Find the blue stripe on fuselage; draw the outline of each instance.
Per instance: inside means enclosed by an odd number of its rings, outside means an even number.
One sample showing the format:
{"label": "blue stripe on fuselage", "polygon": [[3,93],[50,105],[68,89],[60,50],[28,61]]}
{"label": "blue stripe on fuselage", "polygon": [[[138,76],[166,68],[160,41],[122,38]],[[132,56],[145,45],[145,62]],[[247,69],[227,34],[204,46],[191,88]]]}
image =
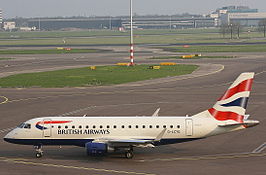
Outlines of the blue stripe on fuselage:
{"label": "blue stripe on fuselage", "polygon": [[[93,141],[93,139],[16,139],[4,138],[5,141],[10,143],[26,145],[72,145],[84,147],[86,143]],[[202,138],[183,138],[181,139],[163,139],[158,142],[155,142],[154,144],[155,146],[171,144],[186,142],[200,139]]]}

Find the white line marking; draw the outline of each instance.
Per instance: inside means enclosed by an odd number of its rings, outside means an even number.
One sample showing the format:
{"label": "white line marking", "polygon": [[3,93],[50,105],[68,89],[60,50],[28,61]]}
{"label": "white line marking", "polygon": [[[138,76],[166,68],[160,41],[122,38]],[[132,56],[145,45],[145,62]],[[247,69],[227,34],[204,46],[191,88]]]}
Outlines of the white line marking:
{"label": "white line marking", "polygon": [[96,106],[90,106],[83,108],[79,109],[69,112],[59,115],[62,116],[66,116],[70,115],[84,111],[95,108],[108,107],[126,106],[141,105],[157,104],[162,104],[177,103],[184,103],[182,102],[150,102],[150,103],[148,102],[146,103],[137,103],[121,104],[106,105]]}
{"label": "white line marking", "polygon": [[266,71],[262,71],[260,72],[255,74],[256,76],[266,72]]}
{"label": "white line marking", "polygon": [[0,96],[0,98],[3,98],[5,100],[1,102],[0,103],[0,104],[4,104],[8,102],[10,100],[8,98],[4,96]]}
{"label": "white line marking", "polygon": [[252,153],[261,153],[265,148],[266,150],[266,142],[263,143],[263,144],[258,147],[254,150],[253,149]]}
{"label": "white line marking", "polygon": [[15,128],[16,127],[9,127],[11,128],[2,129],[1,128],[0,133],[8,132],[9,131]]}

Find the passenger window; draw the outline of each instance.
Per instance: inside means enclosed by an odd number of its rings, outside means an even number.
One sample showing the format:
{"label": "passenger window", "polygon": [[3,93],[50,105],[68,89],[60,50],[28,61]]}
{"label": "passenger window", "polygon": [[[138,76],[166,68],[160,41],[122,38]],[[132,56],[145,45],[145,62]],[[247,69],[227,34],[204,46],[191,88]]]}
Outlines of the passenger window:
{"label": "passenger window", "polygon": [[166,125],[163,125],[163,128],[166,128]]}
{"label": "passenger window", "polygon": [[58,126],[58,129],[62,128],[60,127],[62,126]]}
{"label": "passenger window", "polygon": [[159,125],[156,125],[156,128],[159,128]]}
{"label": "passenger window", "polygon": [[114,129],[118,127],[116,126],[115,124],[113,127]]}
{"label": "passenger window", "polygon": [[72,126],[72,129],[75,129],[75,126]]}
{"label": "passenger window", "polygon": [[152,125],[150,125],[149,128],[152,128]]}
{"label": "passenger window", "polygon": [[142,128],[145,128],[145,125],[143,125]]}
{"label": "passenger window", "polygon": [[173,128],[173,125],[170,125],[170,128]]}
{"label": "passenger window", "polygon": [[93,126],[94,130],[96,127],[94,124]]}
{"label": "passenger window", "polygon": [[180,125],[177,125],[177,128],[180,128]]}
{"label": "passenger window", "polygon": [[83,126],[79,126],[80,130],[82,127]]}
{"label": "passenger window", "polygon": [[136,125],[136,128],[138,128],[138,125]]}
{"label": "passenger window", "polygon": [[124,128],[124,125],[120,126],[123,128]]}
{"label": "passenger window", "polygon": [[131,128],[133,126],[129,125],[128,128]]}
{"label": "passenger window", "polygon": [[100,128],[103,128],[102,124],[101,126],[100,124]]}
{"label": "passenger window", "polygon": [[108,125],[105,127],[110,128],[110,126]]}
{"label": "passenger window", "polygon": [[87,129],[90,127],[87,125],[86,128]]}
{"label": "passenger window", "polygon": [[67,127],[69,126],[65,126],[65,129],[69,128]]}

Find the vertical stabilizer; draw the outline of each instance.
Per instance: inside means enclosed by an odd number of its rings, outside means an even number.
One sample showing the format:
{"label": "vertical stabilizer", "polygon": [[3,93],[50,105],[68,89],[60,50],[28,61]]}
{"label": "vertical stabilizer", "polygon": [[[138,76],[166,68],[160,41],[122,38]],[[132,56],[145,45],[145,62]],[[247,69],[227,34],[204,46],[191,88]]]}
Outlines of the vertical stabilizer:
{"label": "vertical stabilizer", "polygon": [[254,76],[253,72],[249,73],[243,73],[239,75],[239,76],[228,89],[218,100],[214,106],[208,110],[212,117],[219,121],[233,120],[239,123],[243,123],[244,118],[251,89]]}

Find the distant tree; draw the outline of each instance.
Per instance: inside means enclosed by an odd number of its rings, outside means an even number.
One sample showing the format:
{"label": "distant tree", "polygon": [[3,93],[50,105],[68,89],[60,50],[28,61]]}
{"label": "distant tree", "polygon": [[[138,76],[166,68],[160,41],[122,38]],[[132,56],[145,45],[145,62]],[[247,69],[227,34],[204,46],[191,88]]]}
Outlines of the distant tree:
{"label": "distant tree", "polygon": [[229,29],[229,25],[226,24],[222,24],[220,27],[220,32],[223,36],[224,39],[225,37],[225,35],[228,34],[230,30]]}
{"label": "distant tree", "polygon": [[242,25],[241,27],[240,23],[236,23],[232,22],[229,24],[222,24],[220,27],[220,32],[223,36],[224,39],[226,34],[230,34],[230,38],[233,39],[233,36],[236,35],[237,35],[237,38],[240,38],[240,34],[242,30]]}
{"label": "distant tree", "polygon": [[237,39],[241,38],[240,37],[240,34],[242,30],[243,27],[242,27],[240,23],[233,22],[232,21],[229,25],[231,35],[231,39],[233,39],[233,35],[236,34],[237,35]]}
{"label": "distant tree", "polygon": [[264,33],[264,37],[266,37],[266,19],[264,19],[260,21],[259,24],[259,31]]}
{"label": "distant tree", "polygon": [[240,38],[240,34],[243,28],[243,27],[240,23],[236,23],[234,24],[235,30],[236,35],[237,33],[237,38],[239,39]]}

